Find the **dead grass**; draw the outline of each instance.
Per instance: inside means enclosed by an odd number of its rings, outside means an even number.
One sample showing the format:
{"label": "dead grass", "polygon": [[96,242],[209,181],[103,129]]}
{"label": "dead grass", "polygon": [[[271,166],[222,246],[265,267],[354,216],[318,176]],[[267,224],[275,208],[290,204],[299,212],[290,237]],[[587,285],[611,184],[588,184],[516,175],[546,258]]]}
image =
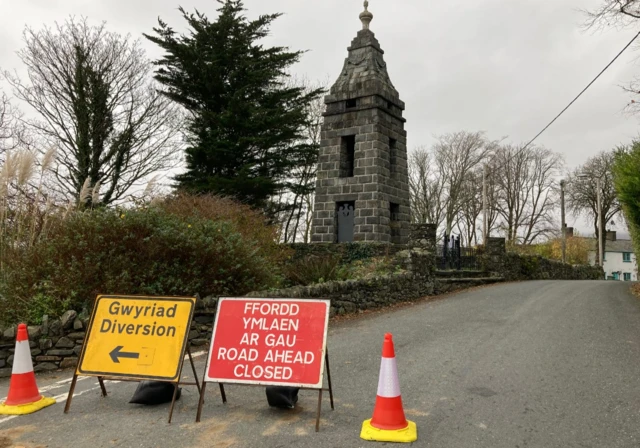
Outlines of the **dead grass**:
{"label": "dead grass", "polygon": [[640,300],[640,283],[637,283],[633,285],[632,284],[631,289],[632,293],[635,294]]}

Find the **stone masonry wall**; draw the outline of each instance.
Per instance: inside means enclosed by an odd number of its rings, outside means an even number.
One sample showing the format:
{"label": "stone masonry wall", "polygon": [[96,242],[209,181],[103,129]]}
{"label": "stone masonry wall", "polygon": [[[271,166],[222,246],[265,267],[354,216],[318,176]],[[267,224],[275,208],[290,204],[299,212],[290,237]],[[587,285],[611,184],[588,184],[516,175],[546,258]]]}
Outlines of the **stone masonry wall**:
{"label": "stone masonry wall", "polygon": [[[32,361],[36,372],[56,370],[76,367],[86,333],[89,320],[89,316],[78,316],[77,311],[69,310],[59,319],[51,320],[45,315],[42,324],[28,327]],[[208,343],[213,325],[217,301],[214,297],[197,301],[189,336],[190,342],[192,347],[204,346]],[[13,325],[7,328],[0,328],[0,378],[9,377],[13,363],[17,325]]]}
{"label": "stone masonry wall", "polygon": [[331,315],[338,315],[379,308],[397,303],[401,301],[405,302],[410,301],[433,294],[435,285],[433,281],[416,282],[413,273],[402,273],[387,276],[383,276],[365,280],[351,280],[296,287],[272,291],[251,293],[247,297],[304,298],[319,298],[331,300]]}
{"label": "stone masonry wall", "polygon": [[455,291],[488,283],[488,279],[450,279],[443,281],[434,278],[418,278],[412,273],[402,273],[362,280],[352,280],[295,287],[273,291],[251,293],[246,297],[293,298],[308,298],[331,299],[331,316],[347,314],[370,310],[377,309],[401,303],[412,302],[426,297]]}
{"label": "stone masonry wall", "polygon": [[502,276],[506,281],[551,279],[558,280],[597,280],[604,279],[604,272],[601,267],[585,265],[572,265],[538,256],[526,256],[515,253],[507,252],[504,238],[489,238],[486,252],[482,257],[482,267],[493,276]]}
{"label": "stone masonry wall", "polygon": [[311,256],[319,256],[340,255],[344,260],[360,259],[364,259],[383,256],[392,256],[401,251],[406,249],[406,245],[397,245],[386,243],[345,243],[341,244],[325,243],[310,244],[300,243],[287,244],[294,252],[292,256],[293,260],[302,259]]}

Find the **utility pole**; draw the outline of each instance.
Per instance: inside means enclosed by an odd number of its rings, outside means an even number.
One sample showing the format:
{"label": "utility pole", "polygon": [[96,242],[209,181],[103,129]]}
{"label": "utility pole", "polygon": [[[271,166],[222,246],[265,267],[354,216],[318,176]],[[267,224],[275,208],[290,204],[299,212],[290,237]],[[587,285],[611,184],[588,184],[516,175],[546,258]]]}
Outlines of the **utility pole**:
{"label": "utility pole", "polygon": [[[602,200],[601,195],[602,185],[602,181],[601,177],[596,177],[597,201],[597,205],[596,203],[597,213],[597,227],[598,231],[596,236],[598,248],[597,253],[598,254],[597,263],[600,266],[604,268],[603,240],[603,236],[604,218],[602,215]],[[592,174],[584,173],[580,175],[577,178],[590,179],[593,177]]]}
{"label": "utility pole", "polygon": [[486,177],[487,165],[486,162],[483,166],[483,243],[486,248],[488,241],[488,214],[487,191],[487,186]]}
{"label": "utility pole", "polygon": [[600,266],[604,267],[603,252],[603,234],[604,220],[602,214],[601,184],[601,178],[597,178],[597,198],[598,220],[598,246],[599,262]]}
{"label": "utility pole", "polygon": [[561,220],[562,242],[562,262],[566,264],[566,234],[565,211],[565,187],[566,183],[565,179],[560,181],[561,191]]}

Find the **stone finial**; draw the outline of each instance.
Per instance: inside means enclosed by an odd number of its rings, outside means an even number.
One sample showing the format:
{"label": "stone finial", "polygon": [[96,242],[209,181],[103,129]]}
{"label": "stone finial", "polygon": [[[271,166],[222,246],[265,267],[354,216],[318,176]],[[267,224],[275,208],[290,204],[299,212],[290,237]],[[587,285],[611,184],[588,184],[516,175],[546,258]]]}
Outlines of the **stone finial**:
{"label": "stone finial", "polygon": [[365,11],[362,12],[359,17],[362,22],[363,26],[363,29],[369,29],[370,22],[371,22],[373,18],[373,14],[370,12],[368,10],[369,3],[368,0],[364,0],[364,5]]}

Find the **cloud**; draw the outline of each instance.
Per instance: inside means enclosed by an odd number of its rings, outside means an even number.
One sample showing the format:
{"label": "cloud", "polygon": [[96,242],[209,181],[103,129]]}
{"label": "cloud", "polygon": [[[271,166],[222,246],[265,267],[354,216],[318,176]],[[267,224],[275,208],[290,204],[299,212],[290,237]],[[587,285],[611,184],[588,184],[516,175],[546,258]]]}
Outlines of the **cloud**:
{"label": "cloud", "polygon": [[[381,43],[393,82],[407,105],[406,113],[409,147],[432,143],[433,135],[461,129],[486,131],[492,139],[507,136],[514,142],[528,141],[552,119],[617,53],[633,35],[631,31],[584,32],[580,29],[585,17],[579,10],[595,8],[602,0],[547,0],[525,1],[499,0],[454,0],[435,2],[420,0],[370,0],[370,6],[374,19],[371,26]],[[185,26],[176,8],[181,4],[188,9],[196,8],[213,19],[218,4],[211,0],[33,0],[5,1],[0,19],[0,68],[21,68],[15,53],[21,46],[21,33],[24,25],[35,27],[63,20],[70,15],[84,15],[97,22],[106,21],[111,30],[140,37],[151,30],[159,16],[179,31]],[[339,0],[245,0],[249,16],[279,12],[285,13],[275,24],[267,42],[307,51],[295,71],[312,79],[336,79],[347,54],[347,47],[361,26],[358,17],[363,8],[360,2]],[[633,78],[638,71],[635,61],[639,54],[630,50],[537,142],[563,154],[569,167],[578,165],[594,154],[630,140],[637,132],[637,119],[620,113],[629,99],[619,86]],[[153,58],[161,53],[146,41],[145,47]]]}

